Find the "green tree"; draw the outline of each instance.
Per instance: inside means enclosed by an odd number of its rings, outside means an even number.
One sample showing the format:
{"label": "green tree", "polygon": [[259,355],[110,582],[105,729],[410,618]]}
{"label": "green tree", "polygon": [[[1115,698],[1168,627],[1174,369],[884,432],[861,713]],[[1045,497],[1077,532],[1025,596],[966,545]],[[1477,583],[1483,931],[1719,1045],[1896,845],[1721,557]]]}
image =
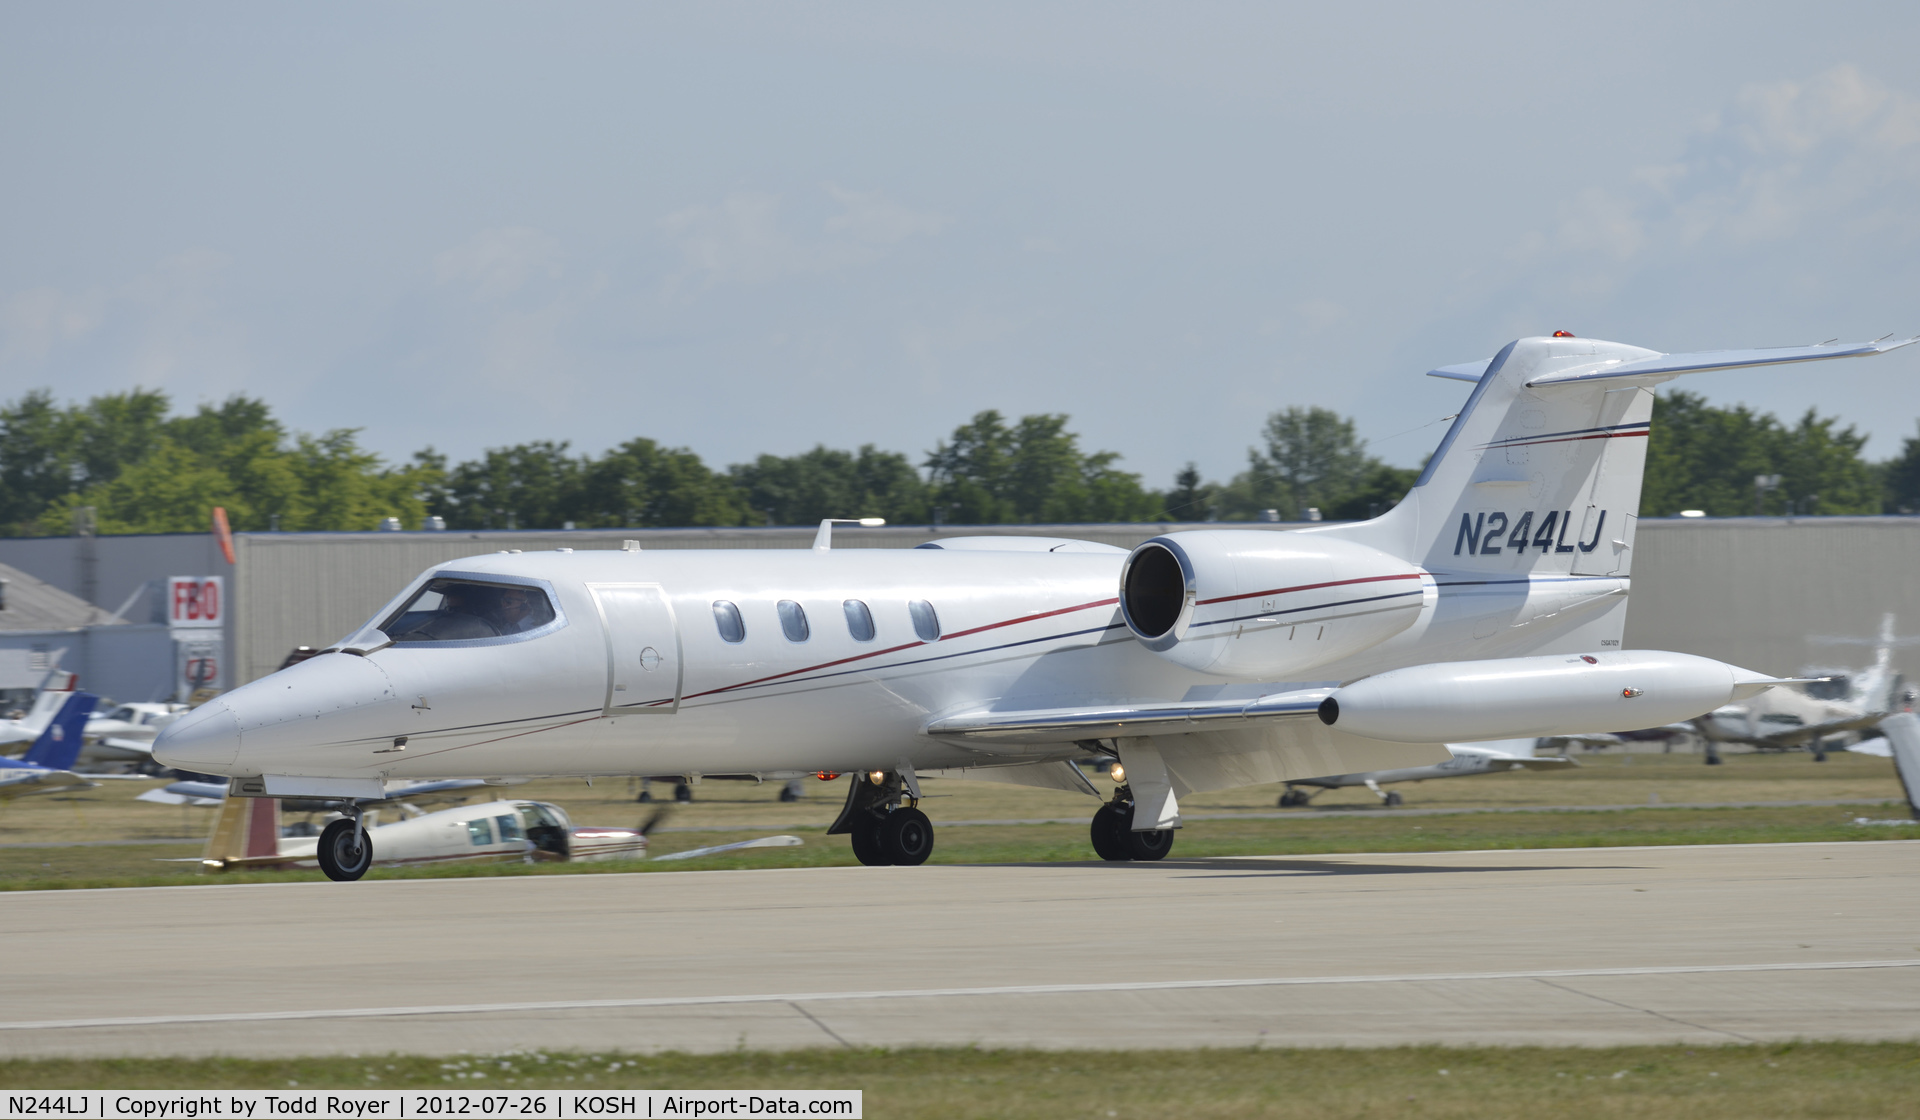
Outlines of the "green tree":
{"label": "green tree", "polygon": [[686,448],[666,448],[645,437],[628,440],[586,468],[579,514],[574,518],[578,524],[605,527],[639,526],[644,527],[720,526],[756,523],[733,480],[706,467],[698,455]]}
{"label": "green tree", "polygon": [[877,516],[896,522],[912,523],[927,520],[927,488],[904,454],[880,451],[869,443],[855,453],[818,446],[808,452],[788,457],[761,455],[752,463],[731,466],[730,474],[753,512],[763,515],[771,524],[788,525],[815,523],[823,518]]}
{"label": "green tree", "polygon": [[1885,512],[1905,514],[1920,513],[1920,435],[1904,439],[1901,455],[1881,465],[1880,473],[1883,493],[1883,508]]}
{"label": "green tree", "polygon": [[449,473],[447,482],[448,526],[466,529],[558,529],[580,509],[585,463],[567,454],[568,442],[537,441],[487,450],[481,460],[463,462]]}
{"label": "green tree", "polygon": [[1365,443],[1358,438],[1353,421],[1325,408],[1292,406],[1269,415],[1263,429],[1265,449],[1250,449],[1248,470],[1235,477],[1226,489],[1225,500],[1229,517],[1256,518],[1267,509],[1277,510],[1282,519],[1304,519],[1308,508],[1318,508],[1325,517],[1359,499],[1382,464],[1365,453]]}
{"label": "green tree", "polygon": [[[1698,394],[1675,390],[1655,398],[1641,505],[1642,516],[1673,516],[1685,509],[1700,509],[1713,516],[1873,513],[1880,512],[1883,497],[1872,467],[1860,457],[1867,437],[1811,409],[1792,427],[1783,426],[1773,415],[1758,413],[1744,405],[1712,407]],[[1756,495],[1755,476],[1781,475],[1780,487]]]}
{"label": "green tree", "polygon": [[951,441],[940,443],[926,461],[934,503],[951,512],[948,521],[986,524],[1148,520],[1157,514],[1159,501],[1140,487],[1139,475],[1117,470],[1118,453],[1104,451],[1086,455],[1078,449],[1078,437],[1065,429],[1068,417],[1062,414],[1029,414],[1010,427],[998,411],[983,411],[955,430]]}

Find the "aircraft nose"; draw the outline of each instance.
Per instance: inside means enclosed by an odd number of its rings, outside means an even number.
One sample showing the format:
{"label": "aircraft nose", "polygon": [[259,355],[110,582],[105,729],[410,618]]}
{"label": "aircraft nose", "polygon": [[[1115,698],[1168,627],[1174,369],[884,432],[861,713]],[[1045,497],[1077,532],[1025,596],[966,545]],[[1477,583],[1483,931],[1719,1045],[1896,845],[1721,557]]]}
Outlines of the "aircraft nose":
{"label": "aircraft nose", "polygon": [[163,729],[155,739],[152,757],[163,765],[181,770],[204,773],[222,773],[236,761],[240,745],[240,727],[234,712],[222,699],[214,698],[187,713]]}

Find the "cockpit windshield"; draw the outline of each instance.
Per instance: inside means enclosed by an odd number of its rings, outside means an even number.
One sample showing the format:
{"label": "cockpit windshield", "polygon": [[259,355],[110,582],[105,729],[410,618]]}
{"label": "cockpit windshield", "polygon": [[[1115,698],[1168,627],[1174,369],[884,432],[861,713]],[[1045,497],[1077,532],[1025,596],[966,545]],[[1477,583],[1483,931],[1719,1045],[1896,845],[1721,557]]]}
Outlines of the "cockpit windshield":
{"label": "cockpit windshield", "polygon": [[491,638],[531,631],[554,621],[555,611],[544,589],[516,584],[497,584],[461,579],[433,579],[379,627],[395,643],[443,642]]}

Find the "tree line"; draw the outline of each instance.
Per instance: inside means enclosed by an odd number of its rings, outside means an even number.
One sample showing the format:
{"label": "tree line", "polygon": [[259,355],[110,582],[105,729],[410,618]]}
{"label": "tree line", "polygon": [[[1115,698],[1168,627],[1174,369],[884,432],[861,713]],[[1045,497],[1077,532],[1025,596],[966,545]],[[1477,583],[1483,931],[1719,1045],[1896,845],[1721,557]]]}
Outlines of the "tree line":
{"label": "tree line", "polygon": [[[391,516],[411,530],[438,516],[452,529],[528,529],[809,524],[830,516],[882,516],[895,523],[1001,524],[1366,518],[1392,507],[1418,475],[1370,456],[1351,419],[1324,408],[1292,406],[1269,415],[1241,473],[1210,483],[1191,462],[1163,489],[1150,488],[1111,451],[1084,451],[1065,414],[975,414],[916,462],[901,451],[825,448],[713,468],[690,450],[639,436],[597,455],[573,453],[567,442],[537,441],[488,450],[477,459],[455,463],[430,447],[395,465],[360,446],[355,428],[314,435],[287,431],[264,401],[241,396],[175,416],[165,393],[138,389],[62,406],[43,389],[0,407],[0,535],[66,535],[86,508],[98,533],[202,532],[211,506],[224,506],[236,531],[370,530]],[[1876,463],[1863,458],[1866,437],[1810,410],[1793,425],[1739,405],[1720,407],[1684,391],[1656,399],[1642,514],[1662,517],[1697,508],[1711,515],[1920,513],[1920,436],[1908,438],[1898,456]]]}

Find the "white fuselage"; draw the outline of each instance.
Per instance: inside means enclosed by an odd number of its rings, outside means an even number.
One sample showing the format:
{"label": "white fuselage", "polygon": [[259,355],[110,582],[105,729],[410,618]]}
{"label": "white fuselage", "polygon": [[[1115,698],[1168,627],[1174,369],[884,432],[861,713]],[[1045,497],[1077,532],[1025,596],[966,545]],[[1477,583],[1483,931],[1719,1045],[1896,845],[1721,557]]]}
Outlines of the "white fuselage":
{"label": "white fuselage", "polygon": [[[929,737],[928,722],[953,712],[1182,699],[1246,679],[1187,668],[1135,641],[1116,607],[1122,552],[907,550],[560,552],[482,556],[448,563],[422,576],[529,580],[551,591],[558,617],[538,631],[470,642],[391,644],[374,627],[408,600],[412,587],[343,647],[242,687],[182,718],[161,737],[158,755],[168,765],[209,773],[384,778],[740,773],[779,777],[817,770],[930,769],[1061,758],[1085,752],[1068,744],[993,747]],[[1617,647],[1627,580],[1607,577],[1461,581],[1420,571],[1395,585],[1277,587],[1251,601],[1200,607],[1188,642],[1268,642],[1260,682],[1330,682],[1447,657]],[[805,641],[789,640],[779,614],[782,600],[799,603],[808,621]],[[723,640],[714,603],[736,604],[746,633],[737,643]],[[940,631],[933,642],[918,637],[908,604],[931,603]],[[867,604],[875,634],[858,641],[845,615],[849,599]],[[1355,624],[1381,636],[1361,650],[1339,639]],[[1389,608],[1403,617],[1383,632],[1377,615]]]}

